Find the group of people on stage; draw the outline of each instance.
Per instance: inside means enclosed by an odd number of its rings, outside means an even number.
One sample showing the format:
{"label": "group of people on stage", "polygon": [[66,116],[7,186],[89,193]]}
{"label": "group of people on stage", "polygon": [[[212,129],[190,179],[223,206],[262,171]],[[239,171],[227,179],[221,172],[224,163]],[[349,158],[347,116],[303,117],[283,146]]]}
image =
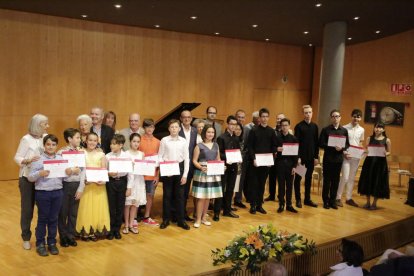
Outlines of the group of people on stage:
{"label": "group of people on stage", "polygon": [[[59,254],[56,238],[58,230],[61,247],[77,246],[76,240],[121,239],[121,234],[138,234],[137,207],[145,205],[143,223],[165,229],[173,222],[185,230],[190,230],[189,221],[194,222],[194,228],[211,225],[207,213],[210,203],[214,212],[213,221],[220,221],[220,215],[238,219],[235,207],[246,208],[242,195],[250,205],[250,214],[267,213],[263,206],[264,201],[275,200],[277,178],[278,188],[279,214],[285,210],[296,213],[292,200],[292,193],[294,187],[297,208],[302,208],[300,185],[302,175],[305,179],[304,205],[318,207],[311,199],[311,184],[314,167],[319,163],[319,148],[323,148],[323,207],[327,209],[342,206],[341,197],[346,187],[346,204],[358,207],[352,196],[355,175],[363,152],[364,129],[359,125],[362,115],[359,109],[352,110],[352,122],[344,126],[340,125],[341,115],[338,109],[330,112],[331,124],[318,133],[318,127],[312,120],[312,107],[306,104],[303,108],[304,120],[298,123],[292,133],[290,120],[283,114],[277,114],[277,125],[275,129],[268,125],[270,113],[265,107],[253,113],[252,122],[245,125],[246,113],[242,109],[227,117],[225,130],[216,120],[217,108],[212,105],[206,109],[207,118],[194,120],[189,110],[182,110],[179,120],[170,120],[168,124],[169,135],[159,140],[153,134],[156,125],[152,119],[144,119],[141,127],[139,113],[129,115],[129,127],[116,132],[116,116],[114,112],[104,113],[103,108],[93,107],[89,115],[83,114],[77,118],[78,128],[67,128],[63,134],[66,144],[58,150],[58,138],[52,134],[47,134],[48,118],[41,114],[34,115],[29,124],[29,133],[22,138],[15,156],[16,163],[20,166],[19,185],[21,196],[21,223],[23,246],[27,250],[31,248],[31,223],[35,202],[38,208],[38,220],[35,234],[37,253],[42,256]],[[377,209],[377,198],[389,198],[388,173],[386,158],[391,149],[391,143],[385,134],[384,125],[379,123],[374,125],[374,132],[367,140],[368,156],[365,160],[359,181],[358,192],[367,197],[366,209]],[[156,188],[159,181],[163,183],[162,220],[160,224],[150,217]],[[188,214],[187,201],[190,194],[194,197],[193,219]],[[154,170],[144,174],[136,170],[143,162]],[[264,200],[265,183],[269,176],[269,196]],[[135,168],[129,170],[115,169],[115,161],[124,166]],[[64,166],[58,174],[59,166]]]}

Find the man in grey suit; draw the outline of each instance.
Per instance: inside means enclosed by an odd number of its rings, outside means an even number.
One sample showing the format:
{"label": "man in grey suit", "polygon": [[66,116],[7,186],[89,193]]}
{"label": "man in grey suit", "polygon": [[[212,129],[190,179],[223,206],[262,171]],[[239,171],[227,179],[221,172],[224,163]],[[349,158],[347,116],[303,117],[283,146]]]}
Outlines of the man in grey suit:
{"label": "man in grey suit", "polygon": [[119,134],[122,134],[125,138],[125,143],[123,147],[124,151],[129,150],[130,146],[130,142],[129,138],[132,133],[138,133],[142,136],[145,132],[143,128],[141,127],[140,126],[140,115],[137,113],[131,113],[129,117],[129,128],[125,128],[120,131]]}

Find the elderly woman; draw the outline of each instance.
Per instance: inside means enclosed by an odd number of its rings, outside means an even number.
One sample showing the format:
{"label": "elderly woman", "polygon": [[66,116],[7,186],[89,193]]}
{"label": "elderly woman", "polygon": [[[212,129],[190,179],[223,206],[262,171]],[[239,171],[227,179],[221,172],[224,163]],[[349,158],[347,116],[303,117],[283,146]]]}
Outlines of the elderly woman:
{"label": "elderly woman", "polygon": [[77,117],[77,121],[81,135],[81,146],[82,148],[86,148],[86,140],[87,136],[90,132],[92,125],[92,120],[90,116],[86,114],[83,114]]}
{"label": "elderly woman", "polygon": [[196,144],[202,143],[203,141],[201,135],[201,133],[206,123],[207,122],[203,119],[195,119],[193,123],[193,125],[197,130],[197,137]]}
{"label": "elderly woman", "polygon": [[20,166],[19,175],[19,188],[21,196],[21,217],[20,222],[22,231],[21,236],[23,240],[23,248],[27,250],[31,249],[30,239],[32,234],[30,227],[33,216],[34,202],[34,193],[35,195],[34,183],[29,181],[27,178],[30,172],[30,168],[32,163],[38,160],[43,152],[43,142],[42,140],[49,126],[47,116],[40,114],[36,114],[31,119],[29,123],[28,134],[22,137],[14,158],[15,162]]}

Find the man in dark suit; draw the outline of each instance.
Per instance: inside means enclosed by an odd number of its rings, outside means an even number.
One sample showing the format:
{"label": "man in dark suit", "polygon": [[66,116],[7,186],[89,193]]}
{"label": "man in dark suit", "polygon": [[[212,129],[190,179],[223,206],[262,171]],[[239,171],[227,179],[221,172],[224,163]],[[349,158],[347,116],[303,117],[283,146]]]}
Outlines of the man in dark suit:
{"label": "man in dark suit", "polygon": [[180,117],[181,124],[181,128],[179,132],[179,136],[185,138],[187,142],[189,150],[189,161],[190,159],[189,171],[187,177],[187,181],[185,185],[184,192],[184,207],[185,217],[186,221],[195,221],[189,217],[186,210],[188,198],[194,171],[194,166],[192,161],[194,149],[196,145],[197,135],[197,130],[195,127],[191,126],[192,118],[191,112],[188,110],[182,110]]}
{"label": "man in dark suit", "polygon": [[102,108],[98,107],[94,107],[91,109],[90,116],[92,119],[92,123],[91,132],[95,133],[99,136],[100,140],[100,146],[105,154],[111,152],[110,145],[114,134],[114,130],[110,127],[102,124],[104,116],[104,111]]}

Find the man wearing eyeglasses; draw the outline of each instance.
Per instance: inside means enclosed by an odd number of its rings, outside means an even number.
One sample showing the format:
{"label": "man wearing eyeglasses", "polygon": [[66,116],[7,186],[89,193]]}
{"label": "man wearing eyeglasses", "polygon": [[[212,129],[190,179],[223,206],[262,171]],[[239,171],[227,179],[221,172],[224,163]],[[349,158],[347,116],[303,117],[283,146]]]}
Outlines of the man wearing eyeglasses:
{"label": "man wearing eyeglasses", "polygon": [[222,133],[222,128],[220,123],[216,122],[217,110],[218,109],[214,106],[209,106],[206,110],[206,116],[207,114],[206,123],[211,125],[215,128],[216,132],[216,138],[220,136]]}
{"label": "man wearing eyeglasses", "polygon": [[[358,207],[357,203],[352,199],[352,193],[354,185],[354,182],[358,167],[359,166],[360,158],[350,157],[344,159],[342,166],[342,174],[338,189],[336,200],[337,206],[343,207],[341,200],[342,194],[345,187],[346,187],[346,199],[345,203],[351,206]],[[364,140],[364,128],[360,126],[359,122],[361,121],[362,115],[362,111],[358,109],[354,109],[351,114],[351,123],[343,126],[348,132],[349,142],[351,146],[361,147],[362,143]]]}
{"label": "man wearing eyeglasses", "polygon": [[319,147],[324,149],[323,164],[323,188],[322,192],[323,204],[323,208],[328,209],[338,209],[336,202],[336,198],[340,177],[340,173],[344,157],[349,146],[348,131],[340,125],[341,116],[339,110],[335,109],[330,112],[331,124],[328,126],[322,129],[319,139]]}
{"label": "man wearing eyeglasses", "polygon": [[137,113],[131,113],[129,117],[129,128],[125,128],[120,131],[119,133],[122,134],[125,138],[125,143],[123,147],[124,151],[129,150],[130,146],[130,142],[129,138],[132,133],[138,133],[142,136],[145,132],[143,128],[141,127],[140,126],[140,115]]}

